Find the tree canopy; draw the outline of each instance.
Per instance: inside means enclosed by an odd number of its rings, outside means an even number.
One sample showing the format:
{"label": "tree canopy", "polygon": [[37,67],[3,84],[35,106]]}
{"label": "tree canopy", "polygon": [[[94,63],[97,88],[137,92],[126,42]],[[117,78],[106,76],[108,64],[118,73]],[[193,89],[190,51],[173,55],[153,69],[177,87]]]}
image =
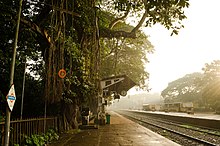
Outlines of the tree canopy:
{"label": "tree canopy", "polygon": [[[48,104],[53,104],[65,99],[71,103],[77,105],[81,105],[85,103],[90,106],[97,106],[97,97],[100,91],[99,82],[102,77],[118,74],[126,74],[136,81],[143,85],[149,75],[144,68],[144,63],[148,62],[146,53],[153,53],[152,46],[145,36],[138,30],[143,26],[149,27],[157,23],[161,24],[166,28],[171,30],[171,34],[177,34],[179,29],[183,27],[181,21],[186,18],[183,10],[189,6],[188,0],[175,0],[145,1],[104,0],[100,1],[92,0],[79,0],[75,1],[59,0],[28,0],[23,2],[22,9],[21,22],[19,34],[19,42],[17,48],[16,71],[18,76],[14,82],[16,90],[21,89],[25,59],[29,60],[28,69],[28,87],[36,83],[41,92],[35,91],[36,99],[44,101]],[[1,40],[0,45],[0,60],[1,64],[0,69],[1,79],[2,83],[0,87],[1,102],[4,102],[4,98],[7,93],[10,86],[9,83],[10,64],[16,23],[16,18],[18,7],[18,1],[12,0],[0,0],[0,36]],[[137,16],[138,23],[134,28],[124,23],[127,16]],[[59,78],[58,73],[61,68],[67,70],[67,75],[65,79]],[[31,98],[32,94],[25,93],[26,98]],[[18,94],[18,101],[21,97],[21,93],[17,90]],[[69,105],[69,102],[64,103]]]}
{"label": "tree canopy", "polygon": [[186,102],[197,101],[201,100],[201,96],[200,93],[201,91],[197,83],[197,81],[200,81],[203,76],[201,73],[191,73],[193,74],[188,74],[183,77],[169,83],[166,89],[165,89],[161,92],[161,96],[165,99],[165,102]]}
{"label": "tree canopy", "polygon": [[202,69],[203,73],[194,73],[186,75],[183,77],[169,83],[166,89],[164,89],[161,93],[162,96],[165,100],[165,102],[188,102],[190,101],[195,103],[200,107],[204,107],[208,109],[212,109],[219,113],[220,109],[220,105],[219,107],[220,99],[220,75],[219,77],[220,71],[220,60],[214,60],[210,63],[206,63]]}
{"label": "tree canopy", "polygon": [[203,96],[206,106],[208,106],[214,109],[219,112],[220,110],[220,105],[219,107],[220,99],[220,64],[220,60],[215,60],[210,63],[206,63],[204,67],[202,69],[204,73],[204,77],[201,83],[203,86],[202,96]]}

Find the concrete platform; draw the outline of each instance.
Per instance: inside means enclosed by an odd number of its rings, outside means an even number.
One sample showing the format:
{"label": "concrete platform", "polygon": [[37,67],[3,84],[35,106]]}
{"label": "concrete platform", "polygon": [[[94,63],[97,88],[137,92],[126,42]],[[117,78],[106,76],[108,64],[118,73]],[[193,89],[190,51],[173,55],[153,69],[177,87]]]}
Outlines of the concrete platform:
{"label": "concrete platform", "polygon": [[110,120],[110,124],[97,127],[99,128],[97,129],[91,129],[83,130],[80,132],[76,134],[65,134],[55,143],[49,145],[51,146],[179,146],[179,145],[169,140],[162,136],[157,134],[142,126],[129,120],[122,116],[114,112],[109,112],[111,116]]}
{"label": "concrete platform", "polygon": [[207,119],[220,120],[220,115],[218,114],[213,113],[215,112],[205,113],[199,113],[189,114],[185,113],[173,112],[167,112],[151,111],[139,111],[142,112],[151,113],[158,114],[171,115],[185,117],[190,117],[203,119]]}

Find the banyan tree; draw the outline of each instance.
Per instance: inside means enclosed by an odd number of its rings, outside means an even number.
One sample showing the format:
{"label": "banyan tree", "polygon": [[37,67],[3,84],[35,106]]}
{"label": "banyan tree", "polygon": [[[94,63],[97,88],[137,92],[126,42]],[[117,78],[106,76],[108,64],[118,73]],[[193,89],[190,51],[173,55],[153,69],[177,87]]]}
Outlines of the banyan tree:
{"label": "banyan tree", "polygon": [[[21,20],[21,32],[31,33],[34,41],[25,44],[35,46],[39,50],[35,50],[43,57],[43,67],[41,76],[45,80],[44,93],[44,99],[48,105],[59,103],[67,121],[70,125],[75,126],[75,116],[80,106],[89,106],[94,113],[97,109],[97,98],[100,92],[99,82],[101,78],[101,64],[102,56],[101,52],[105,49],[109,40],[121,40],[116,43],[119,47],[126,38],[130,39],[128,47],[132,48],[132,39],[137,39],[137,33],[142,26],[151,26],[157,23],[163,25],[173,33],[177,34],[179,29],[184,26],[180,22],[186,18],[183,9],[189,6],[188,0],[129,0],[71,0],[24,0],[23,4]],[[11,8],[4,12],[14,20],[16,14],[16,10],[18,6],[16,1],[11,0],[6,3],[1,1],[1,5],[13,6],[12,10]],[[129,17],[137,17],[135,25],[128,29],[122,28],[117,24],[124,22]],[[139,75],[135,74],[137,83],[140,79],[145,80],[148,76],[148,74]],[[58,74],[61,69],[65,69],[66,73],[65,78],[60,78]],[[110,48],[110,52],[115,49]],[[113,55],[118,54],[113,51]]]}

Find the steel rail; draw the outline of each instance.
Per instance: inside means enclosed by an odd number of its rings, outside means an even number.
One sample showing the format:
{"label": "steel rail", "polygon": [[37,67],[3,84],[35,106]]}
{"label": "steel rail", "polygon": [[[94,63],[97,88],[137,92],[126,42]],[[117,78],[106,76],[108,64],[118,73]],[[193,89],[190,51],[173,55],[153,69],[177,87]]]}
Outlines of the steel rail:
{"label": "steel rail", "polygon": [[192,140],[199,142],[199,143],[211,146],[218,146],[217,144],[213,143],[210,142],[205,140],[199,139],[195,137],[193,137],[189,135],[187,135],[183,133],[176,131],[173,130],[165,127],[154,124],[150,122],[144,121],[143,119],[139,119],[134,117],[123,114],[122,115],[124,116],[137,121],[153,126],[159,128],[170,132],[181,136],[189,139]]}
{"label": "steel rail", "polygon": [[[202,133],[206,133],[214,136],[220,136],[220,134],[213,133],[218,131],[217,130],[211,129],[209,129],[205,127],[202,127],[192,126],[196,128],[188,127],[186,127],[180,124],[185,124],[183,123],[177,123],[174,121],[167,121],[169,120],[166,121],[162,120],[154,119],[155,121],[166,124],[171,124],[178,127],[187,129],[197,131]],[[205,131],[205,130],[209,130],[210,131]],[[189,126],[191,126],[190,124]],[[210,132],[211,131],[213,132]]]}

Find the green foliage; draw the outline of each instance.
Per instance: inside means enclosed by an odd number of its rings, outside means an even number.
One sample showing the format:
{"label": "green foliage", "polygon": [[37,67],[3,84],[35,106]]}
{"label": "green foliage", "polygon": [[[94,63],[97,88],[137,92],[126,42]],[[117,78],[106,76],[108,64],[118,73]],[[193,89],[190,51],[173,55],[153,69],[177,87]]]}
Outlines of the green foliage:
{"label": "green foliage", "polygon": [[54,140],[58,140],[59,139],[59,135],[54,131],[56,130],[50,129],[48,131],[44,136],[46,142],[50,142]]}
{"label": "green foliage", "polygon": [[43,136],[39,135],[31,135],[31,137],[25,137],[25,141],[27,145],[34,146],[34,145],[37,146],[43,146],[45,144],[45,140]]}
{"label": "green foliage", "polygon": [[193,73],[191,74],[185,75],[185,76],[169,83],[167,88],[165,89],[161,92],[161,96],[165,99],[165,102],[191,102],[189,101],[201,102],[201,94],[200,92],[201,90],[198,85],[197,82],[199,80],[204,77],[203,76],[201,73]]}
{"label": "green foliage", "polygon": [[139,1],[133,0],[129,1],[125,0],[114,0],[112,3],[108,2],[109,5],[112,4],[115,10],[116,10],[114,14],[117,16],[119,15],[123,15],[123,11],[130,10],[131,15],[132,14],[138,14],[140,17],[144,9],[146,12],[146,27],[150,27],[158,23],[162,25],[169,30],[172,30],[171,35],[176,34],[178,34],[179,30],[184,27],[181,23],[181,21],[187,18],[184,13],[184,9],[189,7],[189,0],[164,0],[156,1],[152,0],[146,1]]}
{"label": "green foliage", "polygon": [[148,16],[149,18],[146,23],[146,26],[151,26],[157,23],[159,23],[169,30],[170,28],[172,31],[171,35],[176,34],[178,34],[179,29],[185,26],[181,25],[181,21],[184,19],[186,19],[186,17],[184,13],[184,8],[189,6],[188,0],[179,0],[181,1],[173,0],[168,0],[170,1],[164,0],[160,0],[162,1],[147,1],[147,3],[146,7],[148,12]]}
{"label": "green foliage", "polygon": [[[74,41],[72,37],[68,37],[65,42],[65,46],[67,53],[67,54],[65,57],[66,70],[67,72],[70,76],[66,77],[65,80],[65,84],[70,86],[70,89],[65,89],[66,91],[66,99],[71,99],[67,101],[78,99],[80,102],[84,102],[87,101],[89,97],[95,93],[96,91],[94,83],[90,81],[89,76],[89,68],[86,67],[86,61],[87,61],[83,53],[81,49],[80,51],[80,46],[76,43]],[[70,62],[72,62],[72,66],[71,67]]]}
{"label": "green foliage", "polygon": [[[26,136],[24,137],[24,141],[22,145],[23,146],[23,145],[26,146],[44,146],[44,145],[49,143],[53,141],[53,140],[57,140],[59,139],[59,135],[52,129],[50,129],[45,133],[47,134],[42,134],[40,135],[34,134],[29,137],[30,136]],[[16,146],[20,146],[17,144],[13,145]]]}
{"label": "green foliage", "polygon": [[[108,40],[107,39],[103,39],[101,44],[102,50],[101,55],[102,53],[101,70],[101,76],[102,78],[107,77],[114,75],[118,75],[125,74],[131,78],[134,82],[139,83],[140,86],[144,88],[145,82],[148,79],[149,75],[145,70],[145,64],[148,63],[147,55],[154,52],[152,44],[148,40],[147,36],[139,32],[138,34],[138,38],[136,39],[124,39],[124,38]],[[129,25],[121,24],[125,27],[122,28],[129,28]],[[131,26],[130,29],[132,28]]]}
{"label": "green foliage", "polygon": [[220,99],[220,60],[215,60],[210,63],[206,63],[204,67],[201,69],[203,70],[203,74],[199,73],[188,74],[182,78],[176,80],[169,83],[167,88],[162,91],[161,95],[165,100],[165,102],[176,102],[176,101],[180,102],[184,102],[193,101],[193,102],[198,104],[200,107],[204,107],[206,109],[212,109],[219,113],[220,109],[220,105],[219,107]]}
{"label": "green foliage", "polygon": [[[5,112],[5,98],[7,94],[10,87],[9,82],[10,84],[10,71],[11,61],[13,49],[16,24],[16,15],[17,17],[16,11],[19,5],[17,1],[10,0],[8,1],[0,0],[0,38],[1,42],[0,43],[0,78],[1,82],[0,89],[0,112],[3,113]],[[29,59],[37,60],[43,58],[39,54],[40,49],[38,44],[36,42],[36,33],[25,27],[21,24],[19,35],[17,53],[15,67],[15,71],[14,82],[16,94],[16,100],[13,112],[12,111],[13,116],[18,117],[20,114],[20,109],[22,85],[24,73],[24,64],[27,55]],[[37,92],[43,88],[37,85],[33,81],[32,87],[28,89],[30,81],[28,78],[26,81],[26,85],[25,92],[27,93],[23,96],[27,99],[24,100],[25,104],[24,105],[24,109],[26,109],[26,105],[30,105],[34,108],[29,108],[29,112],[32,116],[36,113],[40,113],[39,109],[42,109],[39,107],[37,108],[33,106],[39,105],[41,99],[39,98],[43,95],[38,96],[41,92]],[[33,71],[31,74],[42,75],[42,62],[28,65],[29,71]],[[34,97],[35,103],[32,105],[32,103],[26,104],[26,101],[32,97]],[[36,87],[40,87],[36,89],[38,90],[30,90]],[[32,109],[37,110],[37,112],[33,112]],[[28,94],[26,91],[30,91]],[[32,96],[28,95],[33,94]]]}
{"label": "green foliage", "polygon": [[204,81],[208,83],[208,84],[215,80],[216,79],[220,77],[220,60],[215,60],[210,63],[206,63],[204,67],[202,69],[204,73],[205,77],[204,76]]}
{"label": "green foliage", "polygon": [[[58,0],[55,4],[50,0],[45,3],[40,1],[23,1],[22,15],[17,52],[16,65],[15,69],[16,75],[14,83],[16,90],[17,100],[15,105],[15,109],[20,109],[20,104],[24,66],[24,62],[26,57],[34,63],[28,64],[28,68],[31,73],[27,73],[27,80],[26,84],[24,106],[29,107],[29,113],[42,113],[43,98],[44,94],[43,91],[47,86],[44,85],[46,81],[46,68],[53,68],[55,76],[58,62],[52,61],[50,65],[48,59],[50,46],[56,46],[57,48],[64,47],[64,66],[69,76],[65,78],[65,83],[64,88],[70,87],[69,96],[73,99],[77,98],[81,101],[85,101],[97,94],[97,81],[99,78],[115,74],[126,74],[136,82],[145,85],[145,82],[149,75],[145,70],[144,64],[148,62],[146,54],[151,53],[152,49],[147,37],[139,33],[137,34],[138,40],[127,39],[122,35],[120,39],[106,40],[101,41],[102,58],[99,58],[94,44],[98,44],[100,37],[97,30],[103,27],[107,29],[112,20],[119,16],[123,16],[125,11],[129,10],[131,15],[141,15],[144,9],[147,11],[146,26],[150,26],[156,23],[160,23],[168,29],[172,29],[176,33],[181,26],[180,21],[186,18],[183,12],[183,8],[188,7],[188,0],[182,0],[178,1],[174,0],[150,1],[138,1],[134,0],[128,1],[124,0],[102,1],[69,1],[65,4],[61,5],[63,1]],[[10,0],[0,0],[0,60],[0,78],[1,82],[0,89],[0,104],[2,104],[10,86],[9,81],[10,68],[14,38],[14,31],[16,27],[16,21],[15,17],[18,9],[18,1]],[[134,28],[124,24],[120,24],[113,28],[119,31],[126,31],[131,30]],[[71,15],[65,12],[60,13],[59,7],[65,10],[75,13]],[[94,66],[99,64],[102,60],[102,66],[95,71]],[[62,85],[52,79],[54,83],[49,86]],[[14,110],[13,114],[19,114],[20,110]],[[60,53],[54,52],[53,57]],[[1,105],[1,111],[6,108]],[[53,4],[56,9],[51,10]],[[55,23],[63,27],[61,29]],[[99,75],[99,69],[101,69],[101,75]],[[28,23],[23,23],[25,19]],[[76,12],[80,17],[75,15]]]}
{"label": "green foliage", "polygon": [[212,108],[218,111],[219,109],[218,103],[220,102],[220,60],[215,60],[210,63],[206,63],[204,68],[203,66],[202,70],[204,71],[204,77],[202,81],[201,80],[201,84],[203,87],[202,94],[203,98],[205,101],[207,106]]}

